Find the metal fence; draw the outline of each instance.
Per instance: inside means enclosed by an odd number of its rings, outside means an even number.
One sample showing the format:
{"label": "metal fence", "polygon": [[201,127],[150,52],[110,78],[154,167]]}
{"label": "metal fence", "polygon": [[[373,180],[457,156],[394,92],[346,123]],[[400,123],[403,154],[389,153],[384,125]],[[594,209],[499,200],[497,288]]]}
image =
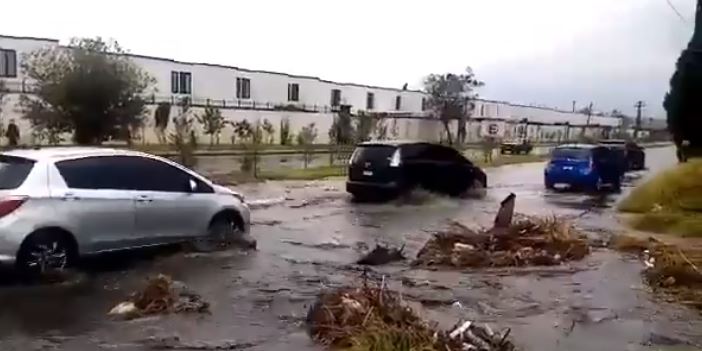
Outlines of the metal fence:
{"label": "metal fence", "polygon": [[[315,104],[308,104],[297,102],[285,102],[287,103],[258,101],[250,99],[215,99],[207,98],[191,95],[178,94],[172,95],[144,94],[141,96],[148,104],[155,105],[162,103],[168,103],[172,105],[176,105],[182,103],[186,98],[190,106],[197,107],[216,107],[222,109],[233,109],[256,110],[304,112],[320,113],[339,112],[340,106],[319,105]],[[7,92],[21,94],[31,94],[36,92],[38,88],[36,84],[32,84],[25,81],[4,81]]]}

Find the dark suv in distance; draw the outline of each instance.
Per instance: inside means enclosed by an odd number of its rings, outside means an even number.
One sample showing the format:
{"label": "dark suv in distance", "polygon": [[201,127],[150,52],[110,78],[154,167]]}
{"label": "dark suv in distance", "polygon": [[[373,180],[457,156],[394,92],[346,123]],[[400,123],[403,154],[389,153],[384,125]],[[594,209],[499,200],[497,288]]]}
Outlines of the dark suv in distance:
{"label": "dark suv in distance", "polygon": [[626,163],[626,167],[628,171],[636,171],[645,169],[645,149],[633,141],[611,139],[599,141],[602,145],[620,148],[625,151]]}
{"label": "dark suv in distance", "polygon": [[471,189],[475,188],[484,189],[487,185],[487,178],[484,172],[473,164],[456,150],[446,146],[424,142],[395,141],[367,142],[358,144],[350,159],[349,164],[348,180],[346,186],[347,191],[356,199],[360,200],[396,197],[415,188],[420,188],[453,196],[461,196]]}

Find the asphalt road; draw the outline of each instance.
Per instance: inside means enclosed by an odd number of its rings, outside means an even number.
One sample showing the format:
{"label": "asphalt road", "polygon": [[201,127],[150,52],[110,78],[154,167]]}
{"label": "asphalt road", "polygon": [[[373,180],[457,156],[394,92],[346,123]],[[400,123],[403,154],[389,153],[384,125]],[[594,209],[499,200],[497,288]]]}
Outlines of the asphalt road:
{"label": "asphalt road", "polygon": [[[178,339],[192,346],[220,346],[233,342],[249,344],[247,350],[317,350],[304,331],[306,309],[321,289],[352,283],[361,277],[361,270],[351,263],[358,258],[363,247],[382,242],[395,245],[406,244],[408,256],[414,256],[433,231],[452,219],[474,226],[489,226],[500,200],[511,192],[517,193],[517,212],[569,216],[594,239],[606,240],[613,231],[622,229],[612,208],[621,195],[595,196],[544,191],[542,176],[543,164],[522,164],[487,170],[490,187],[486,198],[457,200],[419,192],[405,201],[385,204],[354,204],[343,191],[343,181],[271,183],[241,188],[258,208],[253,213],[253,234],[259,241],[259,250],[247,253],[232,251],[209,254],[191,254],[169,251],[134,256],[114,256],[93,262],[86,276],[60,286],[28,286],[6,284],[0,287],[0,350],[149,350],[161,340]],[[640,278],[641,264],[636,257],[626,257],[606,249],[596,249],[586,260],[566,266],[546,269],[439,272],[412,269],[404,262],[373,269],[374,276],[385,276],[391,287],[401,290],[407,299],[421,303],[421,313],[447,327],[462,317],[490,323],[497,328],[511,328],[514,341],[526,350],[658,350],[656,343],[702,343],[702,320],[699,313],[659,300],[646,289]],[[168,274],[190,286],[212,304],[211,315],[168,315],[126,322],[107,318],[107,311],[134,291],[146,277],[160,273]],[[631,175],[623,192],[649,174],[674,164],[674,151],[669,148],[647,150],[650,171]],[[400,283],[403,278],[417,283],[411,288]]]}

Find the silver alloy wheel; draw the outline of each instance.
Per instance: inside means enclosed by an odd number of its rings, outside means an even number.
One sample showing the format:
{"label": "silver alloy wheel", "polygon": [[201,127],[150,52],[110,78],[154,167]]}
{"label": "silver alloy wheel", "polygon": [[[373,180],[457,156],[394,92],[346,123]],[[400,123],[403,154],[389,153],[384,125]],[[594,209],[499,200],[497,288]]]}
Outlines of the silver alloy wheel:
{"label": "silver alloy wheel", "polygon": [[49,271],[59,271],[65,269],[68,263],[68,249],[62,246],[59,242],[54,240],[49,243],[43,244],[39,244],[31,248],[28,252],[28,259],[26,263],[27,267],[40,273],[45,273]]}

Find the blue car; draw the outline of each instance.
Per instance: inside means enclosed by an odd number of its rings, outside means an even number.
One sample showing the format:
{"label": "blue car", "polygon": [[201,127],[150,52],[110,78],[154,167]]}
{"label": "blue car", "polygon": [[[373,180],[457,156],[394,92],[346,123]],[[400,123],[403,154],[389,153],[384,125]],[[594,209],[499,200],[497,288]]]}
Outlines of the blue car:
{"label": "blue car", "polygon": [[589,191],[598,191],[607,188],[617,191],[621,188],[621,182],[626,169],[626,163],[625,156],[614,148],[601,145],[581,144],[570,144],[556,147],[552,152],[551,157],[544,171],[544,184],[547,189],[552,189],[565,187],[581,189]]}

